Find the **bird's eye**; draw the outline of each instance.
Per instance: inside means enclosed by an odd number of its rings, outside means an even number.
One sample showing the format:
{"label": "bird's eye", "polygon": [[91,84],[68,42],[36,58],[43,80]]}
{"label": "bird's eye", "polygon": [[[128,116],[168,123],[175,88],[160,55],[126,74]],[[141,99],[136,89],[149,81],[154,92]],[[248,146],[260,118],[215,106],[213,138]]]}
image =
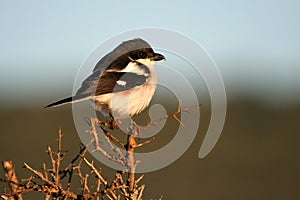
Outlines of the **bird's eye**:
{"label": "bird's eye", "polygon": [[145,58],[146,57],[146,53],[142,51],[139,51],[138,53],[138,57],[141,58]]}

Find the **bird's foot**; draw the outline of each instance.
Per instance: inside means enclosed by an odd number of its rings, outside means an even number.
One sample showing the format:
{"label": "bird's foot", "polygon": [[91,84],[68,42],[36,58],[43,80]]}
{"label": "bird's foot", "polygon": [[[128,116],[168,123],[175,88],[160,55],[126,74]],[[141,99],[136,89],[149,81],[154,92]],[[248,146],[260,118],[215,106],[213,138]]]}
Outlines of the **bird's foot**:
{"label": "bird's foot", "polygon": [[113,117],[109,117],[108,121],[108,125],[109,129],[114,130],[115,129],[119,129],[118,124],[118,123]]}

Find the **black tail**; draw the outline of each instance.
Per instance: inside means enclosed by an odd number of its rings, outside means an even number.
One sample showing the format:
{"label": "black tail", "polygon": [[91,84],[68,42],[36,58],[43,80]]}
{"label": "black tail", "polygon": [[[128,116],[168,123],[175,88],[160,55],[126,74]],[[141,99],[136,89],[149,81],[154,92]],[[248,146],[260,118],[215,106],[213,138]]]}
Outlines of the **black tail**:
{"label": "black tail", "polygon": [[68,98],[63,99],[59,101],[52,103],[44,107],[45,108],[53,107],[63,105],[69,103],[73,102],[72,101],[72,97],[68,97]]}

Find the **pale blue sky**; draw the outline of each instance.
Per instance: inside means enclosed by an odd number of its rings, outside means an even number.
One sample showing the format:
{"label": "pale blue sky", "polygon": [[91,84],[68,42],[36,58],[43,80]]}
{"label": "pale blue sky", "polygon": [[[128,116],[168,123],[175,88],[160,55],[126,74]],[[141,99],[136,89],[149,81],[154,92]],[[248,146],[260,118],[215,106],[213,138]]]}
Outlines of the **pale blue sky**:
{"label": "pale blue sky", "polygon": [[[264,99],[274,99],[281,104],[285,100],[297,101],[300,97],[300,54],[300,3],[296,0],[287,0],[273,1],[269,0],[225,1],[133,1],[78,1],[74,0],[62,1],[31,1],[0,0],[0,80],[1,102],[10,102],[21,103],[21,95],[26,101],[30,101],[32,97],[45,100],[50,95],[58,97],[71,95],[74,78],[81,63],[96,46],[116,34],[133,29],[145,27],[158,27],[171,29],[182,33],[190,37],[203,46],[208,52],[220,69],[229,95],[238,91],[243,91],[240,95],[247,95]],[[65,94],[66,90],[71,92]]]}

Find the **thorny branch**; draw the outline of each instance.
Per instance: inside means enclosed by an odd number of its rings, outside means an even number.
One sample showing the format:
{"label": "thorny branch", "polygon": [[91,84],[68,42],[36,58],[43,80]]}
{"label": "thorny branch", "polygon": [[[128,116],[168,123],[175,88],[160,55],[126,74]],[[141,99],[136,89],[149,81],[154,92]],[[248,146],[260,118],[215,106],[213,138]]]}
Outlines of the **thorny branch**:
{"label": "thorny branch", "polygon": [[[22,179],[20,183],[15,173],[15,169],[11,161],[3,161],[3,167],[6,172],[6,179],[0,179],[0,181],[8,183],[10,190],[5,190],[0,195],[0,199],[5,199],[13,200],[15,199],[22,200],[22,194],[32,191],[37,191],[45,195],[44,199],[111,199],[115,200],[123,198],[128,199],[132,199],[128,189],[129,187],[127,182],[123,180],[123,173],[117,172],[115,176],[115,179],[110,182],[103,177],[101,170],[96,168],[93,161],[89,161],[85,155],[87,151],[86,147],[81,147],[78,153],[69,163],[64,169],[61,162],[65,155],[62,149],[62,139],[63,135],[60,129],[58,132],[58,151],[55,153],[49,145],[47,150],[51,163],[49,168],[44,162],[42,165],[42,169],[40,170],[34,168],[25,162],[23,166],[33,174],[33,175],[26,179]],[[74,175],[80,177],[82,187],[81,192],[77,192],[77,193],[70,191],[71,180]],[[143,190],[145,186],[143,185],[138,188],[138,192],[135,199],[141,199]],[[85,167],[90,168],[89,172],[84,174],[81,169]],[[62,181],[64,178],[68,178],[67,184],[64,185]],[[94,185],[89,184],[91,179],[94,179]],[[143,178],[140,176],[139,180]],[[76,175],[74,171],[77,171]],[[96,176],[91,176],[93,174]]]}
{"label": "thorny branch", "polygon": [[[111,123],[115,128],[118,124],[114,122],[110,123],[106,123],[101,121],[97,118],[92,118],[90,122],[92,129],[89,133],[93,136],[94,150],[99,152],[107,158],[120,164],[125,167],[124,171],[127,173],[127,177],[126,188],[122,188],[123,193],[126,199],[130,199],[134,200],[142,198],[142,194],[145,186],[143,185],[139,187],[137,185],[139,181],[143,178],[143,175],[136,180],[135,177],[135,172],[138,161],[135,160],[134,155],[134,150],[147,144],[154,140],[154,137],[153,137],[146,141],[141,143],[137,143],[136,139],[138,136],[140,131],[144,128],[157,125],[161,121],[164,119],[173,118],[181,125],[184,126],[184,125],[180,120],[177,115],[183,112],[187,112],[195,107],[199,107],[200,104],[195,106],[182,109],[179,100],[177,109],[174,113],[166,115],[166,116],[157,120],[150,124],[150,123],[145,127],[140,127],[136,122],[132,120],[131,123],[127,129],[127,136],[126,145],[122,142],[111,133],[108,129],[112,129]],[[96,128],[96,124],[100,126],[100,133],[104,134],[106,140],[112,151],[116,153],[117,155],[112,154],[100,147],[99,142],[99,133]],[[126,156],[117,146],[113,145],[111,141],[115,142],[117,144],[122,147],[126,149]]]}
{"label": "thorny branch", "polygon": [[[121,199],[132,200],[141,200],[146,185],[137,186],[145,175],[135,178],[135,170],[138,162],[134,159],[134,150],[147,144],[154,140],[154,137],[142,143],[137,143],[136,139],[141,129],[156,125],[164,119],[173,118],[178,121],[180,125],[185,126],[177,116],[181,112],[187,112],[194,107],[181,109],[179,101],[176,112],[159,119],[144,127],[139,127],[133,120],[127,130],[127,139],[125,144],[112,134],[110,130],[116,128],[117,124],[112,118],[107,122],[103,122],[96,118],[90,119],[91,129],[88,133],[92,136],[90,144],[93,144],[94,150],[101,153],[107,158],[119,164],[125,168],[122,172],[118,171],[115,175],[114,179],[110,181],[103,177],[101,169],[96,168],[93,161],[89,161],[86,156],[87,150],[86,146],[81,146],[77,155],[63,168],[62,166],[65,153],[62,149],[62,141],[63,135],[61,129],[58,130],[57,149],[56,153],[49,145],[47,148],[47,153],[51,162],[50,167],[42,162],[42,170],[35,169],[25,162],[23,166],[33,174],[29,178],[18,180],[12,161],[3,161],[3,167],[5,171],[6,179],[0,179],[0,182],[8,183],[9,189],[6,188],[0,195],[0,199],[5,199],[13,200],[15,199],[22,200],[24,192],[37,191],[44,194],[46,200],[51,199],[104,199],[117,200]],[[70,190],[74,175],[80,177],[81,188],[78,193]],[[100,146],[99,135],[104,134],[105,140],[111,149],[117,155],[112,154]],[[118,147],[113,144],[113,142],[125,149],[125,153]],[[83,168],[89,168],[88,173],[83,173]],[[101,127],[97,131],[97,125]],[[67,181],[61,181],[67,178]],[[90,184],[92,182],[95,184]]]}

